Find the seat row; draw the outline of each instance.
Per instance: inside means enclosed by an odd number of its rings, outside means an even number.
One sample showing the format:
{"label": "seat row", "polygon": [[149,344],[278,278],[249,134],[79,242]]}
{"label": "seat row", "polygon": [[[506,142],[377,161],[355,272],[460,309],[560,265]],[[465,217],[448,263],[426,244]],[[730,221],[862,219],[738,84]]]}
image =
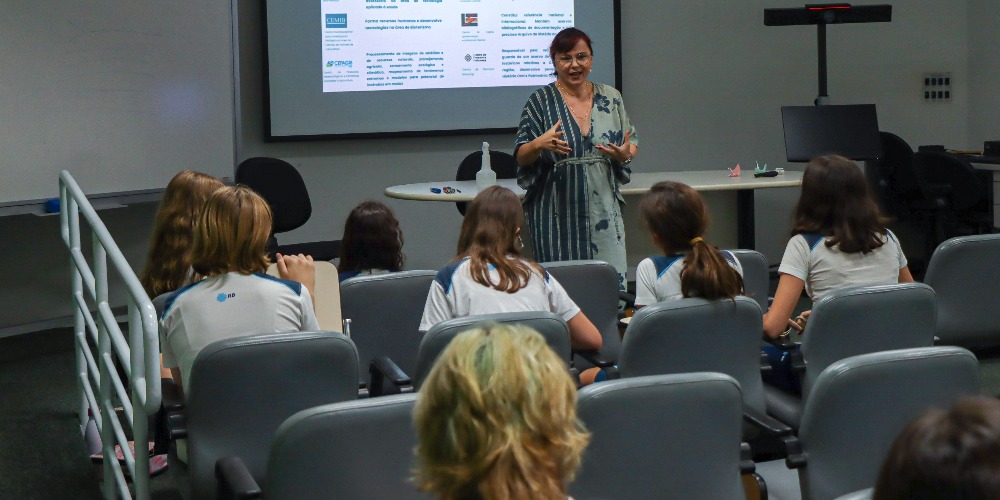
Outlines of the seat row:
{"label": "seat row", "polygon": [[[831,364],[817,378],[805,407],[797,435],[784,437],[790,452],[787,459],[754,464],[745,445],[741,446],[745,395],[740,383],[726,374],[705,372],[629,377],[584,387],[578,394],[578,416],[593,435],[570,493],[575,498],[745,498],[741,478],[753,479],[765,497],[784,498],[830,498],[873,486],[877,470],[895,435],[911,420],[929,406],[947,406],[957,398],[979,392],[979,364],[971,353],[958,347],[932,347],[881,352],[851,357]],[[266,335],[220,341],[206,348],[195,361],[186,411],[190,483],[194,498],[353,498],[427,498],[411,484],[417,438],[411,420],[416,393],[357,400],[350,340],[338,333],[314,332],[281,335]]]}

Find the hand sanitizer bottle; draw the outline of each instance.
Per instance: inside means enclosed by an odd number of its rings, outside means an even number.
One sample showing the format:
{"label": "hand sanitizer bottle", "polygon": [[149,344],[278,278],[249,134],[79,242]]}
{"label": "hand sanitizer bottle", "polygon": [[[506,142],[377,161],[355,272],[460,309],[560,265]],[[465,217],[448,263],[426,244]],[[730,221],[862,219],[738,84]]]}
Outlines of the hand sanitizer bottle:
{"label": "hand sanitizer bottle", "polygon": [[490,161],[489,146],[488,142],[483,142],[482,147],[483,156],[482,157],[481,169],[476,173],[476,185],[478,190],[481,191],[497,183],[496,173],[492,170]]}

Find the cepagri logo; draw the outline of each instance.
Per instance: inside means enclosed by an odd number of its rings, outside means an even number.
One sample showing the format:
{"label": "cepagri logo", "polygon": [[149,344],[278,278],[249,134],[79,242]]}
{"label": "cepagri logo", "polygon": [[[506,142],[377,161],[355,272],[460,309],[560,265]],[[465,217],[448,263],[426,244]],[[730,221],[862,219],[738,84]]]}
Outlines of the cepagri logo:
{"label": "cepagri logo", "polygon": [[335,67],[343,67],[352,68],[352,60],[333,60],[326,62],[326,67],[330,68]]}
{"label": "cepagri logo", "polygon": [[325,22],[326,28],[330,29],[335,28],[347,28],[347,13],[341,14],[325,14]]}

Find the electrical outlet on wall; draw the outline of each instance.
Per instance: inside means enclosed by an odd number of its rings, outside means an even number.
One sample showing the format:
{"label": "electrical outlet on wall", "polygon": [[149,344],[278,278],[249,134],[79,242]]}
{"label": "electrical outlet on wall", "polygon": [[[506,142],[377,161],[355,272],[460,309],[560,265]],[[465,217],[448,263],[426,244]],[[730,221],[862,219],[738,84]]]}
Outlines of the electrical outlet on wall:
{"label": "electrical outlet on wall", "polygon": [[952,97],[952,77],[950,72],[936,72],[934,73],[927,73],[923,74],[922,85],[923,100],[926,102],[939,102],[950,101]]}

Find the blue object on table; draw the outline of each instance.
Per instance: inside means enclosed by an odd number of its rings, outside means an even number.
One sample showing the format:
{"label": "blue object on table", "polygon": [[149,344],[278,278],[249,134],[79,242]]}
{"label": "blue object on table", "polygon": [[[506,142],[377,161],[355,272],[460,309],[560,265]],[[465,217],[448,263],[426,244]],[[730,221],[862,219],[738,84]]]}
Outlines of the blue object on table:
{"label": "blue object on table", "polygon": [[435,194],[439,194],[441,193],[441,189],[439,188],[430,188],[430,191]]}
{"label": "blue object on table", "polygon": [[46,213],[60,213],[60,199],[58,198],[47,199],[44,205],[44,209]]}

